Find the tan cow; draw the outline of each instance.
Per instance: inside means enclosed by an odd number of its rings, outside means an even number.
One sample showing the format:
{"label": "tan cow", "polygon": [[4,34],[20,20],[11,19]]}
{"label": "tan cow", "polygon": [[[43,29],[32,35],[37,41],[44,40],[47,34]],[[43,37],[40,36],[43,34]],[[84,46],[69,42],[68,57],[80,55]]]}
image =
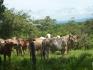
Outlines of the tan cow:
{"label": "tan cow", "polygon": [[42,41],[46,38],[42,37],[39,37],[41,38],[35,38],[34,45],[35,43],[35,48],[36,50],[40,50],[42,46]]}

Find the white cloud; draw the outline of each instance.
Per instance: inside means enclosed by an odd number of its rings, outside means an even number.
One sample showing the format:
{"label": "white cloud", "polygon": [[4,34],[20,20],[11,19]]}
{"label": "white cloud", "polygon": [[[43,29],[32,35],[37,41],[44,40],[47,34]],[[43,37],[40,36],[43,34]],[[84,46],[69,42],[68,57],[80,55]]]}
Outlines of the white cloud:
{"label": "white cloud", "polygon": [[92,14],[93,12],[93,0],[5,0],[4,4],[9,8],[14,8],[18,10],[32,10],[31,15],[32,16],[35,18],[42,18],[48,15],[54,18],[59,19],[64,19],[62,18],[67,19],[68,19],[72,17],[76,17],[76,18],[81,16],[82,17],[86,17]]}

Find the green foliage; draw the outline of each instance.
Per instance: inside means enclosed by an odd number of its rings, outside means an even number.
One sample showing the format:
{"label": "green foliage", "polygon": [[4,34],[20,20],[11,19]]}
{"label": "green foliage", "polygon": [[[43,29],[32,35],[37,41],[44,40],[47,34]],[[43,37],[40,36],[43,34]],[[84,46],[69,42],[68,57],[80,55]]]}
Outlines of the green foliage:
{"label": "green foliage", "polygon": [[0,0],[0,25],[3,21],[3,13],[5,9],[5,6],[3,4],[4,0]]}
{"label": "green foliage", "polygon": [[2,12],[3,14],[5,7],[3,4],[4,0],[0,0],[0,16]]}
{"label": "green foliage", "polygon": [[36,20],[34,22],[34,26],[36,23],[37,28],[38,28],[43,31],[47,30],[52,27],[52,26],[54,23],[54,19],[52,19],[48,16],[47,15],[44,19]]}
{"label": "green foliage", "polygon": [[22,37],[26,37],[26,38],[30,36],[30,32],[31,33],[35,32],[36,28],[30,23],[32,22],[27,19],[29,17],[25,14],[27,13],[21,13],[20,15],[20,12],[16,13],[18,12],[15,13],[13,9],[9,10],[6,9],[4,13],[3,12],[4,18],[3,17],[4,22],[1,24],[0,25],[0,29],[1,35],[0,35],[2,38],[6,38],[14,36]]}

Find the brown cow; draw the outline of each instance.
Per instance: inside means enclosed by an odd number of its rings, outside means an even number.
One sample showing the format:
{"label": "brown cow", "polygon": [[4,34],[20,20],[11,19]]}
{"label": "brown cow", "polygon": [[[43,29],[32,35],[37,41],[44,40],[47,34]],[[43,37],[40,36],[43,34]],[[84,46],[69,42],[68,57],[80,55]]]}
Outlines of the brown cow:
{"label": "brown cow", "polygon": [[13,39],[7,39],[9,40],[13,43],[14,49],[16,49],[17,56],[20,55],[22,55],[22,48],[21,48],[19,39],[15,37],[11,38]]}
{"label": "brown cow", "polygon": [[4,61],[6,61],[6,56],[8,56],[10,62],[11,56],[11,55],[13,43],[8,41],[9,40],[3,40],[3,44],[1,41],[0,44],[0,54],[4,56]]}
{"label": "brown cow", "polygon": [[8,41],[13,43],[14,49],[16,49],[17,56],[20,55],[21,55],[25,54],[26,48],[27,50],[28,42],[28,41],[24,39],[15,37],[11,38],[13,39],[7,39]]}
{"label": "brown cow", "polygon": [[29,44],[30,43],[26,40],[21,38],[19,39],[17,40],[19,40],[19,44],[22,50],[22,52],[24,55],[26,51]]}

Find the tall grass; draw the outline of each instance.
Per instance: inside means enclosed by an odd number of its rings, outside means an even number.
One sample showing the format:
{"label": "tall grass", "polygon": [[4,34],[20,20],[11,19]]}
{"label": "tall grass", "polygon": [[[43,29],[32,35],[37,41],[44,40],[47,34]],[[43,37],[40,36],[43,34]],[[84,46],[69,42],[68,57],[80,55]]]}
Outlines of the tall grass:
{"label": "tall grass", "polygon": [[[55,53],[56,54],[50,54],[49,60],[48,61],[42,60],[41,60],[39,55],[37,55],[37,59],[36,70],[93,70],[93,50],[74,50],[70,51],[67,55],[63,55]],[[13,54],[12,55],[11,63],[8,63],[8,60],[5,64],[4,62],[0,63],[0,70],[33,70],[32,63],[30,59],[28,54],[26,54],[23,56],[17,56]]]}

